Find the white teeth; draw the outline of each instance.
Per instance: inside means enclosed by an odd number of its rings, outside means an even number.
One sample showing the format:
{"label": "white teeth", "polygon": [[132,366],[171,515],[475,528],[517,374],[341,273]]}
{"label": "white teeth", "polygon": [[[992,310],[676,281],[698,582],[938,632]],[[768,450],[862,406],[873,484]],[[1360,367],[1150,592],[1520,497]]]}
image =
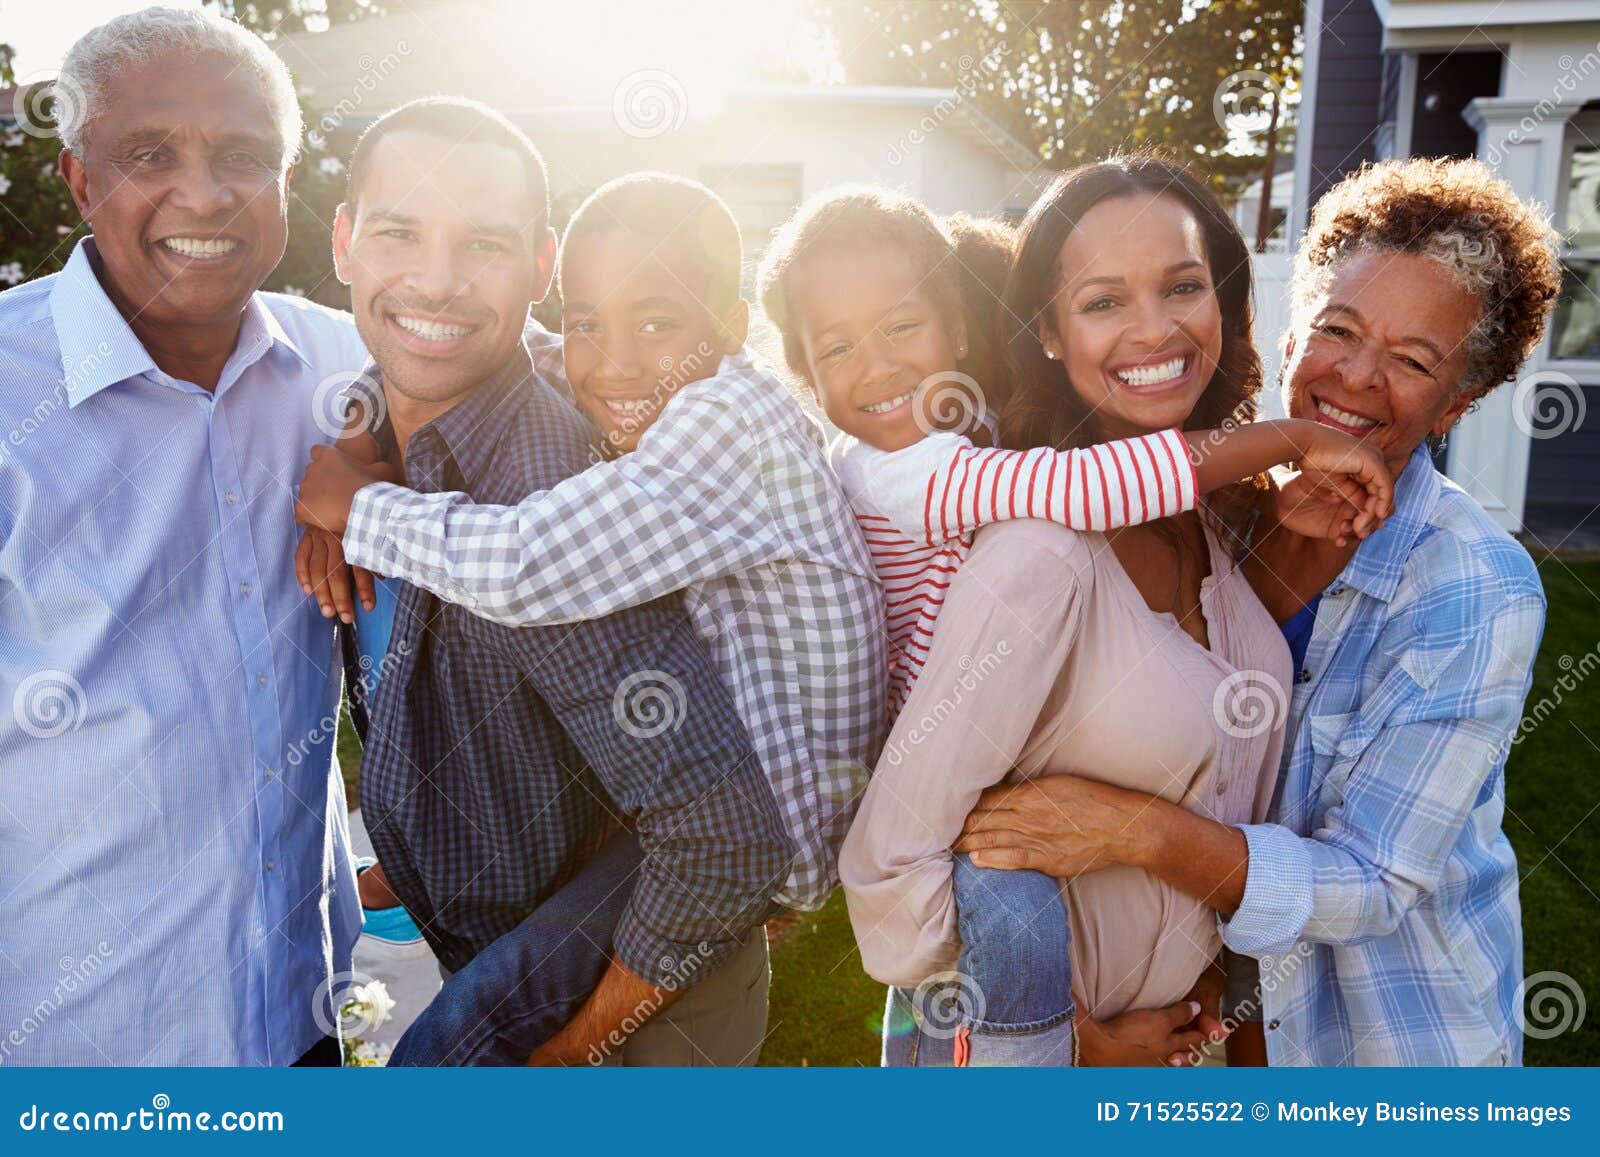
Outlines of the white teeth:
{"label": "white teeth", "polygon": [[1140,387],[1148,387],[1175,379],[1185,371],[1188,359],[1182,355],[1157,365],[1136,367],[1132,369],[1115,371],[1117,377],[1129,385]]}
{"label": "white teeth", "polygon": [[194,238],[175,237],[163,239],[162,244],[170,250],[186,257],[199,258],[217,257],[229,253],[239,245],[238,241],[226,239],[208,240]]}
{"label": "white teeth", "polygon": [[654,406],[650,399],[603,399],[604,403],[609,410],[621,417],[636,417],[650,412]]}
{"label": "white teeth", "polygon": [[462,337],[472,332],[472,327],[452,326],[396,314],[395,321],[400,327],[427,340],[438,341],[451,340]]}
{"label": "white teeth", "polygon": [[1342,410],[1327,403],[1319,400],[1317,406],[1319,412],[1348,427],[1363,429],[1375,427],[1380,424],[1377,420],[1368,418]]}
{"label": "white teeth", "polygon": [[907,402],[913,397],[914,390],[890,399],[860,407],[863,412],[875,414],[887,412]]}

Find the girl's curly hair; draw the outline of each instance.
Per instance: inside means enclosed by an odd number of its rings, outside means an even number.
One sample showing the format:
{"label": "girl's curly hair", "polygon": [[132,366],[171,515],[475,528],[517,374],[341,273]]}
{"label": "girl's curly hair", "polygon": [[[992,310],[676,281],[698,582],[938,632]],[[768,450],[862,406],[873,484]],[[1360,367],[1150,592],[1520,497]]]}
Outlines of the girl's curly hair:
{"label": "girl's curly hair", "polygon": [[1339,182],[1317,202],[1295,263],[1293,279],[1294,312],[1299,315],[1326,289],[1338,267],[1353,255],[1377,252],[1408,253],[1436,261],[1481,298],[1482,314],[1467,339],[1468,365],[1458,389],[1476,399],[1512,377],[1537,345],[1561,287],[1555,234],[1543,210],[1523,200],[1480,159],[1415,158],[1368,164]]}
{"label": "girl's curly hair", "polygon": [[923,283],[947,318],[964,317],[971,352],[956,367],[977,380],[987,404],[999,408],[1007,394],[1006,366],[999,334],[1002,295],[1011,264],[1016,229],[1002,221],[956,213],[941,218],[910,196],[881,187],[850,185],[825,190],[807,201],[777,230],[764,255],[757,281],[762,309],[782,338],[784,359],[795,376],[805,381],[809,376],[797,322],[789,303],[789,277],[810,255],[835,250],[851,251],[878,245],[898,245],[922,271]]}

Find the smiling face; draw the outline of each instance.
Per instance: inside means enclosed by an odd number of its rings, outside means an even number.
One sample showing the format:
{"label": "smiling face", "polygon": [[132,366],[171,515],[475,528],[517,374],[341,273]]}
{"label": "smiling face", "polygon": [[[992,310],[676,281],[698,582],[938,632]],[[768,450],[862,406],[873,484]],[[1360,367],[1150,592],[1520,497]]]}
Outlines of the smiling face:
{"label": "smiling face", "polygon": [[1347,258],[1334,273],[1325,290],[1298,310],[1287,348],[1284,370],[1284,399],[1288,416],[1317,421],[1373,443],[1396,473],[1426,436],[1442,436],[1470,404],[1457,388],[1468,366],[1467,337],[1479,318],[1479,299],[1434,261],[1410,254],[1375,252]]}
{"label": "smiling face", "polygon": [[714,375],[723,356],[740,351],[748,324],[744,302],[711,304],[712,277],[681,244],[621,228],[586,229],[566,239],[562,260],[563,352],[565,369],[577,400],[599,428],[613,452],[630,452],[679,388]]}
{"label": "smiling face", "polygon": [[454,401],[504,367],[520,341],[531,304],[544,296],[554,263],[554,238],[536,210],[522,159],[511,148],[488,142],[454,142],[426,132],[397,129],[376,142],[363,174],[355,206],[341,205],[335,226],[334,255],[339,276],[351,286],[353,312],[364,342],[381,369],[385,385],[418,402],[432,405]]}
{"label": "smiling face", "polygon": [[1075,391],[1094,413],[1100,436],[1114,439],[1184,425],[1215,374],[1222,349],[1222,319],[1199,223],[1181,201],[1159,194],[1137,194],[1104,200],[1083,214],[1060,250],[1058,284],[1042,334],[1046,350],[1063,363]]}
{"label": "smiling face", "polygon": [[954,372],[965,351],[966,335],[962,320],[948,318],[930,292],[927,273],[902,246],[888,244],[850,249],[834,247],[807,253],[788,274],[788,303],[801,344],[809,381],[828,419],[842,431],[880,449],[892,451],[914,444],[925,435],[917,420],[915,397],[918,385],[934,375]]}
{"label": "smiling face", "polygon": [[64,154],[61,169],[79,209],[92,228],[106,290],[136,330],[235,323],[248,300],[280,260],[286,247],[286,172],[273,114],[256,78],[220,55],[166,55],[119,73],[87,130],[81,157]]}

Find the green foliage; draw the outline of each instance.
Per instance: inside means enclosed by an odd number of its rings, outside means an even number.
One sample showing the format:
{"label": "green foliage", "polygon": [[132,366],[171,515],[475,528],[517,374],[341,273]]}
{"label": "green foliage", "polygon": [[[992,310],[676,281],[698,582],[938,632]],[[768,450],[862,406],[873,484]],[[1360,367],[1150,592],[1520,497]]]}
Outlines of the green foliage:
{"label": "green foliage", "polygon": [[833,31],[848,80],[861,83],[937,85],[956,88],[1017,137],[1035,146],[1047,164],[1062,169],[1122,150],[1155,148],[1178,159],[1199,159],[1216,178],[1237,177],[1260,170],[1261,159],[1229,150],[1229,132],[1215,112],[1216,97],[1223,86],[1259,111],[1260,101],[1245,88],[1292,94],[1299,72],[1299,28],[1304,5],[1296,0],[1117,0],[814,0]]}

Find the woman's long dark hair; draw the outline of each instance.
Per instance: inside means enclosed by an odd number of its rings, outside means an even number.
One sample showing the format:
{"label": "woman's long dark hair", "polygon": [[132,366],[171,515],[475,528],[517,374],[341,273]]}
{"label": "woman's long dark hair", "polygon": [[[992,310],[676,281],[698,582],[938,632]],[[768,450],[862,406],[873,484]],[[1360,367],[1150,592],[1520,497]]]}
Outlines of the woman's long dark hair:
{"label": "woman's long dark hair", "polygon": [[[1064,243],[1085,214],[1103,201],[1129,195],[1154,194],[1172,197],[1185,206],[1199,223],[1222,320],[1222,344],[1216,372],[1185,424],[1185,429],[1209,429],[1254,420],[1262,375],[1260,359],[1253,340],[1253,283],[1250,253],[1240,231],[1212,193],[1185,169],[1151,156],[1133,154],[1089,164],[1059,174],[1027,214],[1019,232],[1016,253],[1005,296],[1010,394],[999,419],[1001,443],[1009,448],[1082,448],[1105,440],[1095,415],[1073,387],[1064,364],[1045,356],[1040,330],[1051,323],[1053,302],[1060,288],[1059,256]],[[1216,493],[1209,499],[1216,513],[1235,530],[1255,502],[1248,484]]]}

